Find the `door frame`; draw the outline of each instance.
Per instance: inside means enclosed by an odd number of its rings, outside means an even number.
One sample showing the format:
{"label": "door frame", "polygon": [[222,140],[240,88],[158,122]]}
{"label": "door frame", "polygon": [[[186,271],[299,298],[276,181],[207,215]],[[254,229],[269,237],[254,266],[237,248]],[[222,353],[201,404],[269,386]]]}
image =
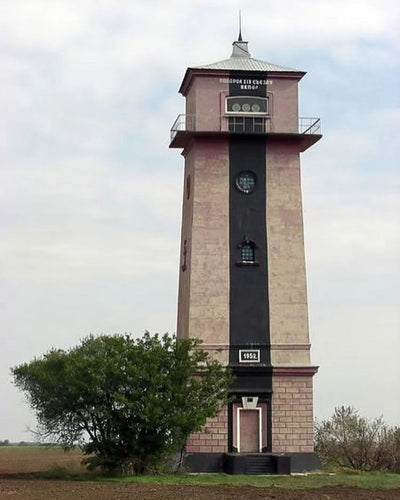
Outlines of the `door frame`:
{"label": "door frame", "polygon": [[241,411],[258,411],[258,424],[259,432],[258,449],[258,453],[262,453],[262,408],[260,407],[252,408],[248,408],[238,407],[237,410],[237,416],[236,420],[237,424],[237,431],[236,429],[237,437],[237,452],[239,453],[241,452],[240,447],[241,444],[240,439],[241,435],[240,430],[240,417]]}

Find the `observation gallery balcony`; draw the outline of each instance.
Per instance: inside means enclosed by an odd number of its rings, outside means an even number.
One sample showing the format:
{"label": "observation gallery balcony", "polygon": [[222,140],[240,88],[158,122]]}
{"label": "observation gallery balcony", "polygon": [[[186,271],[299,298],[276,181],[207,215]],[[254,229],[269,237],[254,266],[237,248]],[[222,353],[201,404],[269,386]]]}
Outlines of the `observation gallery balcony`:
{"label": "observation gallery balcony", "polygon": [[270,138],[291,140],[299,143],[301,153],[322,138],[320,118],[310,117],[299,117],[297,130],[283,130],[283,127],[279,127],[274,126],[274,121],[270,117],[260,116],[221,116],[218,123],[202,123],[196,119],[196,115],[186,114],[180,114],[172,125],[170,133],[170,148],[184,148],[193,137],[239,134],[265,135]]}

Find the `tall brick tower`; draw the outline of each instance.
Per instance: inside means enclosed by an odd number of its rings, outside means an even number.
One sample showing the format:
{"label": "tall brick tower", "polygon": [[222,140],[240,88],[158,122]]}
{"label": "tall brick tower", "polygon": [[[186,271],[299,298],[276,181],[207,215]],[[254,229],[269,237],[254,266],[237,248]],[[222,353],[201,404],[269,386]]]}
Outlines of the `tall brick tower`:
{"label": "tall brick tower", "polygon": [[298,118],[298,83],[306,73],[252,58],[240,34],[230,58],[208,65],[188,68],[179,91],[186,99],[186,113],[179,116],[172,127],[170,148],[183,148],[185,163],[178,316],[178,337],[198,337],[213,357],[230,366],[235,376],[231,391],[233,400],[216,419],[209,421],[201,433],[192,436],[187,445],[187,463],[194,471],[222,471],[236,473],[301,471],[316,469],[319,464],[313,449],[313,398],[312,379],[318,368],[311,365],[307,302],[300,172],[300,154],[320,139],[320,121],[316,118]]}

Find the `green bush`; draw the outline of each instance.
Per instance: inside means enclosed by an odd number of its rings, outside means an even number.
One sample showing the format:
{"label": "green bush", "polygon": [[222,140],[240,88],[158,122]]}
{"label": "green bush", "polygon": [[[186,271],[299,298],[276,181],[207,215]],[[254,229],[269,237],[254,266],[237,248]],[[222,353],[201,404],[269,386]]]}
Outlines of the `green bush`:
{"label": "green bush", "polygon": [[216,416],[226,399],[231,376],[220,363],[210,360],[209,355],[199,348],[199,341],[192,339],[178,339],[167,334],[161,337],[146,332],[142,339],[134,339],[128,335],[88,337],[77,346],[67,351],[53,349],[42,357],[16,367],[12,369],[15,384],[26,393],[38,419],[40,436],[48,439],[53,438],[67,449],[79,442],[87,457],[84,462],[91,469],[99,467],[108,473],[131,473],[140,474],[156,470],[172,454],[182,450],[190,434],[199,431],[208,418]]}

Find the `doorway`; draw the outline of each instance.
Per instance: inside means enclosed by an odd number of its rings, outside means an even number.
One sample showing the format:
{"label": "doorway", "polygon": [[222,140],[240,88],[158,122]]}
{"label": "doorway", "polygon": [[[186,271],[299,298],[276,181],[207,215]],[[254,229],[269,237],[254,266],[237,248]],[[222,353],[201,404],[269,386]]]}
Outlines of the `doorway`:
{"label": "doorway", "polygon": [[250,409],[246,408],[237,408],[237,447],[239,453],[260,453],[262,449],[262,417],[261,408],[254,408]]}

